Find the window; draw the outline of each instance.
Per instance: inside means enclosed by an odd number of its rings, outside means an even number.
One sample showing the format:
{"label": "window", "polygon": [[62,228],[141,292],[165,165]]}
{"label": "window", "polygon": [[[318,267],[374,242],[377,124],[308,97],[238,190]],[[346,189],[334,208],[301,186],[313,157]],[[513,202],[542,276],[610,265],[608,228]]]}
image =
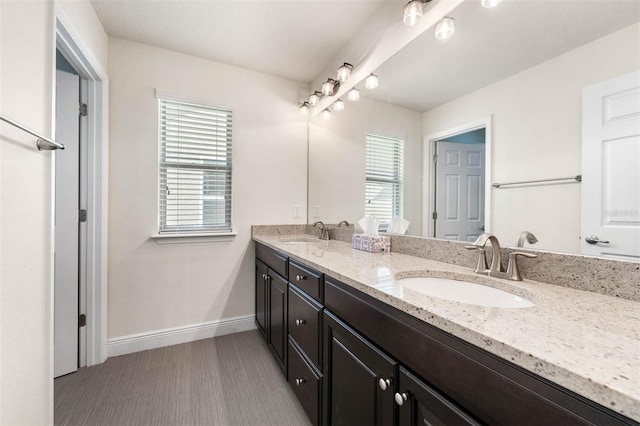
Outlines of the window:
{"label": "window", "polygon": [[403,154],[403,141],[395,139],[371,135],[366,135],[366,172],[365,215],[374,216],[379,219],[382,225],[388,225],[393,216],[402,216],[403,166],[404,161]]}
{"label": "window", "polygon": [[163,98],[159,95],[159,142],[160,146],[159,173],[159,233],[192,233],[196,232],[219,233],[232,233],[232,111],[224,108]]}

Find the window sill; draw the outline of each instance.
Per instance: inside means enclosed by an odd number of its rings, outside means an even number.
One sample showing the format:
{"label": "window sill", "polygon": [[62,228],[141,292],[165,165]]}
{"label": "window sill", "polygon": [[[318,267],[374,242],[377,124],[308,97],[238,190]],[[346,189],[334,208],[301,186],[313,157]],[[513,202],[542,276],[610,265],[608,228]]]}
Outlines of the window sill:
{"label": "window sill", "polygon": [[173,244],[196,243],[221,242],[232,241],[238,233],[233,231],[232,232],[222,233],[186,233],[164,234],[154,234],[149,237],[158,244]]}

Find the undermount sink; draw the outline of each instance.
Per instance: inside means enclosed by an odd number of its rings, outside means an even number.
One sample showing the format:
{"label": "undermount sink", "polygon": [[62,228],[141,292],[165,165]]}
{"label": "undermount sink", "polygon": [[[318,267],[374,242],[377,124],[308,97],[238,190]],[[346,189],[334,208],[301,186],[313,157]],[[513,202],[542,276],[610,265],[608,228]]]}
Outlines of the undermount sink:
{"label": "undermount sink", "polygon": [[319,238],[307,237],[294,237],[290,238],[283,238],[279,241],[282,243],[292,244],[297,243],[317,243],[321,241]]}
{"label": "undermount sink", "polygon": [[406,288],[429,296],[456,302],[487,307],[512,308],[523,308],[535,306],[533,302],[519,296],[500,289],[470,282],[445,278],[429,277],[410,277],[397,280]]}

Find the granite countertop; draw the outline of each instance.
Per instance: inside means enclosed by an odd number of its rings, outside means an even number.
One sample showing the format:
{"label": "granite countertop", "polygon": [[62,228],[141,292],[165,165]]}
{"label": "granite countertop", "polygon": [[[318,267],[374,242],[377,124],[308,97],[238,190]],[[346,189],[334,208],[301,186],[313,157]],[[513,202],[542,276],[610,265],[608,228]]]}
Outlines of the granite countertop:
{"label": "granite countertop", "polygon": [[[528,280],[518,282],[481,276],[473,273],[472,269],[422,258],[395,253],[369,253],[352,249],[349,243],[337,241],[323,241],[303,242],[298,240],[314,238],[308,235],[254,236],[254,240],[279,251],[386,303],[598,403],[640,422],[640,303],[595,293]],[[427,296],[404,287],[398,279],[410,276],[434,276],[446,278],[463,278],[471,276],[475,281],[508,291],[534,302],[536,306],[525,308],[493,308],[460,303]]]}

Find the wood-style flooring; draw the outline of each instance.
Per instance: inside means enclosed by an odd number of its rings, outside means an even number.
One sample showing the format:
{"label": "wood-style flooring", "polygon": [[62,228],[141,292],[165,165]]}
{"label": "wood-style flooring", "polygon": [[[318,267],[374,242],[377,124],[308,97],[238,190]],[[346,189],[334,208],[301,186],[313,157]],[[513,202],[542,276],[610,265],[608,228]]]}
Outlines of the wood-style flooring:
{"label": "wood-style flooring", "polygon": [[259,332],[255,330],[110,358],[103,364],[82,369],[54,380],[55,399],[54,416],[56,425],[281,425],[309,425],[309,421],[272,357]]}

